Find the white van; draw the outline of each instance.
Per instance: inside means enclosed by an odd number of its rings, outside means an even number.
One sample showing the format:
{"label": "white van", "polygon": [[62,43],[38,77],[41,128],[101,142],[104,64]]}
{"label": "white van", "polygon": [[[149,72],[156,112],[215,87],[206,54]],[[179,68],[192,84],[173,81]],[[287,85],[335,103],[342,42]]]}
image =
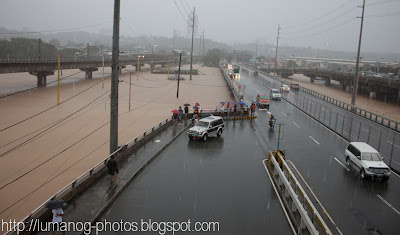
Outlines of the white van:
{"label": "white van", "polygon": [[345,151],[345,157],[347,165],[352,167],[359,171],[360,176],[364,179],[368,177],[378,177],[384,180],[388,180],[391,174],[390,169],[383,161],[383,159],[378,151],[366,143],[362,142],[350,142],[348,146]]}

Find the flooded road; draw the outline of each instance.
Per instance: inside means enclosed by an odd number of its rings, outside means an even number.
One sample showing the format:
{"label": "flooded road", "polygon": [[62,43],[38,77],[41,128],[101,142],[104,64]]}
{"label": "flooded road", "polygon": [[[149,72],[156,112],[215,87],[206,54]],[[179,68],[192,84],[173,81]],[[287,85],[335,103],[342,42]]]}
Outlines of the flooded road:
{"label": "flooded road", "polygon": [[[33,89],[0,99],[0,199],[0,218],[20,220],[52,195],[107,156],[109,152],[110,78],[111,68],[106,68],[105,73],[107,75],[103,89],[101,79],[101,68],[93,73],[94,79],[84,80],[84,73],[77,70],[63,70],[63,77],[71,76],[63,81],[60,90],[60,105],[57,105],[57,82],[50,83],[48,87]],[[230,100],[230,94],[219,70],[215,68],[199,67],[200,75],[194,75],[192,81],[186,76],[186,80],[180,82],[179,98],[176,98],[177,86],[176,81],[167,80],[167,75],[151,74],[148,69],[140,72],[138,81],[134,67],[128,66],[119,77],[119,112],[119,145],[124,144],[138,135],[171,115],[171,111],[186,103],[199,102],[202,107],[216,108],[220,101]],[[36,84],[36,77],[27,74],[0,74],[1,96],[16,91],[32,87]],[[132,71],[131,109],[129,112],[129,71]],[[54,75],[48,76],[47,83],[54,81],[57,77],[57,70]]]}

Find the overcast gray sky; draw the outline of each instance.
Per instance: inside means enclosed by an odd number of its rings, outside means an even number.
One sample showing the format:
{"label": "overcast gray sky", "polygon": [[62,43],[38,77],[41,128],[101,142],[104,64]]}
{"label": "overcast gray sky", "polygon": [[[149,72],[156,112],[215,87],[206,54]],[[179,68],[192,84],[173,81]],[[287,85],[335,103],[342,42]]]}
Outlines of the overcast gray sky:
{"label": "overcast gray sky", "polygon": [[[258,38],[260,43],[264,42],[276,44],[277,28],[281,24],[281,34],[280,45],[291,46],[302,46],[325,49],[348,51],[356,51],[360,27],[360,19],[356,18],[361,15],[362,0],[189,0],[121,0],[121,35],[130,35],[134,36],[138,34],[157,35],[172,37],[174,28],[180,36],[190,35],[185,19],[195,6],[199,25],[199,32],[205,31],[206,38],[228,43],[243,42],[255,42]],[[10,29],[19,29],[28,28],[36,31],[61,29],[100,24],[101,25],[80,29],[85,31],[94,32],[104,29],[111,32],[114,0],[0,0],[0,26]],[[362,47],[362,51],[400,53],[400,0],[366,0],[366,6]]]}

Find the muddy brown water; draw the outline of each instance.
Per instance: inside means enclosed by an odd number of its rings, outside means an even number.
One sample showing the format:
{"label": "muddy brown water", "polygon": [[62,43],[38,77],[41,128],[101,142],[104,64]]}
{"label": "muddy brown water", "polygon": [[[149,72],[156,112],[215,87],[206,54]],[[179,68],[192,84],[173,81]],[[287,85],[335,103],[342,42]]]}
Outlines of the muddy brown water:
{"label": "muddy brown water", "polygon": [[[46,87],[35,89],[0,99],[0,168],[0,187],[5,187],[0,190],[0,218],[7,220],[20,220],[59,190],[108,156],[109,150],[110,82],[111,68],[105,68],[106,77],[103,89],[101,82],[102,70],[93,73],[94,79],[84,80],[84,73],[77,70],[64,70],[60,90],[60,105],[57,105],[57,81],[57,72],[47,78],[47,82],[53,82]],[[171,115],[171,111],[186,103],[199,102],[204,108],[215,108],[222,101],[231,100],[230,95],[219,69],[195,66],[200,71],[200,75],[193,75],[193,80],[189,80],[189,75],[185,75],[185,80],[180,82],[179,98],[176,97],[177,89],[177,81],[169,81],[166,74],[151,74],[148,68],[140,72],[138,81],[134,67],[128,65],[127,70],[132,71],[131,110],[129,112],[129,83],[130,73],[125,69],[118,79],[125,81],[119,83],[119,145],[122,145]],[[28,73],[0,74],[0,96],[36,86],[36,78]],[[20,122],[47,109],[50,109],[26,121]],[[6,128],[19,122],[20,123],[7,129]]]}

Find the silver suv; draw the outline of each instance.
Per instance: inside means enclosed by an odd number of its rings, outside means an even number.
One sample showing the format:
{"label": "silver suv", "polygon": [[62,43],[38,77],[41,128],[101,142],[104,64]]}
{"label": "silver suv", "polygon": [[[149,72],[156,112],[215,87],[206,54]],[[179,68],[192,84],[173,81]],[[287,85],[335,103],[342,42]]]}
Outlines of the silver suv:
{"label": "silver suv", "polygon": [[350,142],[348,146],[345,151],[345,157],[347,165],[352,167],[359,171],[360,176],[364,179],[368,176],[373,177],[378,177],[384,180],[388,180],[391,174],[390,169],[383,161],[383,158],[381,157],[379,152],[369,145],[363,142]]}
{"label": "silver suv", "polygon": [[220,137],[222,134],[224,127],[224,122],[222,118],[218,116],[210,116],[199,120],[196,126],[194,126],[187,131],[190,140],[197,139],[201,139],[206,142],[208,138],[213,136]]}
{"label": "silver suv", "polygon": [[280,100],[281,98],[281,94],[279,90],[277,89],[271,89],[270,94],[270,99],[275,99]]}

